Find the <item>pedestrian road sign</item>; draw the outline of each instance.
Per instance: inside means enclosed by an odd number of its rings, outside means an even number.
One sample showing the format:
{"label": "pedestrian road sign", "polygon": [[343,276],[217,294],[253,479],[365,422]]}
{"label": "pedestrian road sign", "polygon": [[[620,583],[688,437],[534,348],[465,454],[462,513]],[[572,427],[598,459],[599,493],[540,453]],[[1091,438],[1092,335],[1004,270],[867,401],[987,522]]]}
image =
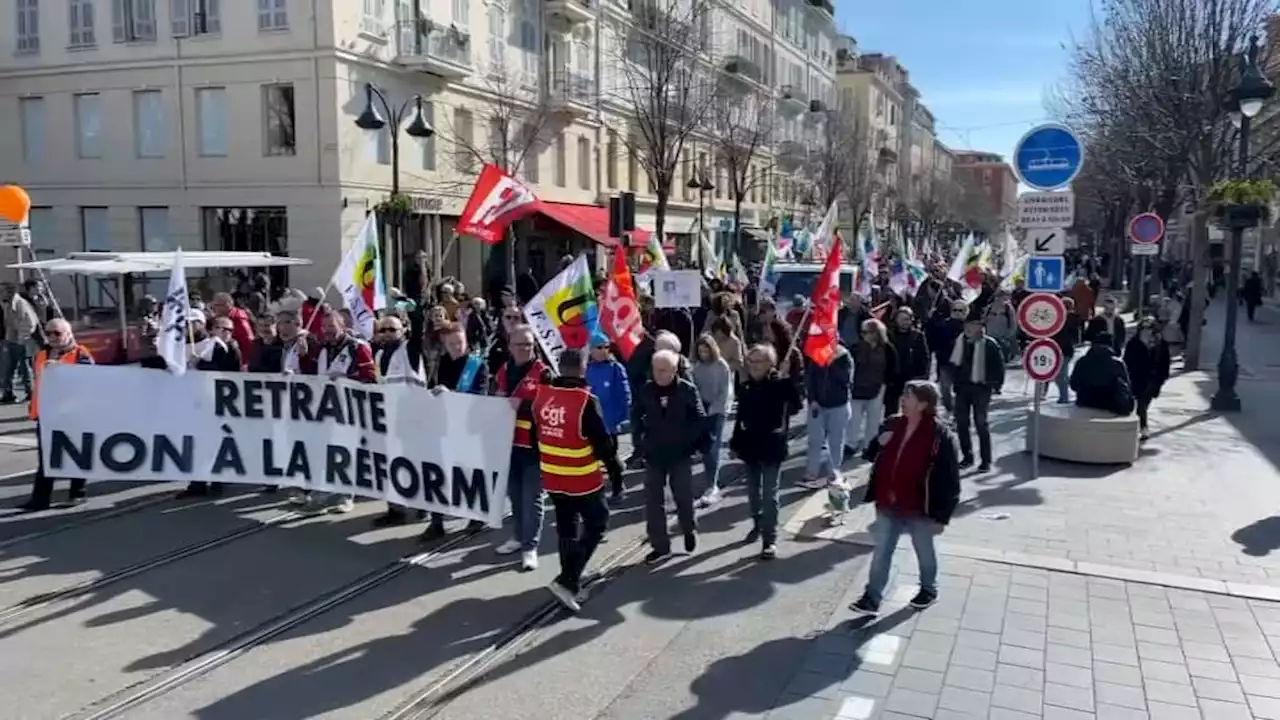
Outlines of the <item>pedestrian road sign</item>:
{"label": "pedestrian road sign", "polygon": [[1062,291],[1065,272],[1064,258],[1060,256],[1033,256],[1027,259],[1027,267],[1025,279],[1026,289],[1032,292],[1043,292],[1056,293]]}
{"label": "pedestrian road sign", "polygon": [[1071,129],[1058,123],[1048,123],[1033,128],[1021,138],[1015,148],[1014,157],[1014,168],[1021,183],[1037,190],[1052,190],[1068,186],[1080,171],[1084,155],[1083,144]]}
{"label": "pedestrian road sign", "polygon": [[1030,379],[1036,382],[1046,382],[1052,380],[1057,374],[1063,363],[1063,353],[1057,342],[1051,339],[1041,338],[1029,343],[1023,357],[1023,368]]}
{"label": "pedestrian road sign", "polygon": [[1066,308],[1061,299],[1050,293],[1035,293],[1026,297],[1018,307],[1018,326],[1028,335],[1034,338],[1044,338],[1051,337],[1061,331],[1066,321]]}

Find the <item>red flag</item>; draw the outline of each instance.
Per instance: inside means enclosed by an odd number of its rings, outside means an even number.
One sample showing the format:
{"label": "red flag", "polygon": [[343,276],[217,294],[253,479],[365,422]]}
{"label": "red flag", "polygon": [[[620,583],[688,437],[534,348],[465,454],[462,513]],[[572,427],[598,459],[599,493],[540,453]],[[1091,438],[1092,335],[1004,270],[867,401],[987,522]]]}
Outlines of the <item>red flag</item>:
{"label": "red flag", "polygon": [[618,247],[613,250],[613,267],[610,276],[604,284],[603,292],[599,300],[599,317],[601,326],[610,339],[617,347],[624,360],[629,360],[635,349],[645,336],[630,270],[627,265],[626,253],[622,247]]}
{"label": "red flag", "polygon": [[815,283],[810,300],[811,313],[808,328],[803,347],[805,355],[820,366],[827,366],[835,356],[838,345],[837,319],[841,301],[839,283],[842,252],[840,235],[834,235],[831,247],[822,270]]}
{"label": "red flag", "polygon": [[490,245],[500,242],[506,229],[513,222],[538,210],[540,202],[530,189],[495,165],[489,164],[482,169],[456,227],[457,234],[473,236]]}

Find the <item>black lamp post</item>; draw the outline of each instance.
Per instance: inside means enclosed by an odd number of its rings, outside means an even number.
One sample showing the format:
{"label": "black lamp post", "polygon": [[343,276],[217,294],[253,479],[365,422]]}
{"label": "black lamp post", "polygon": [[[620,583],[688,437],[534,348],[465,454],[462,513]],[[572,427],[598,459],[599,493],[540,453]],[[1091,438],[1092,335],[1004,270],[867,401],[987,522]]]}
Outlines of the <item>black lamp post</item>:
{"label": "black lamp post", "polygon": [[705,229],[705,220],[704,211],[706,194],[715,188],[704,168],[696,168],[686,186],[698,193],[698,212],[699,236],[696,241],[696,251],[700,270],[707,270],[702,265],[701,234]]}
{"label": "black lamp post", "polygon": [[[1238,318],[1237,297],[1242,269],[1243,233],[1246,227],[1258,224],[1256,217],[1243,222],[1226,213],[1231,232],[1231,264],[1226,287],[1226,301],[1227,305],[1223,344],[1218,366],[1218,389],[1211,402],[1211,409],[1222,412],[1234,412],[1241,410],[1241,401],[1236,391],[1239,369],[1236,348],[1236,333]],[[1241,76],[1239,86],[1234,90],[1230,103],[1233,123],[1238,122],[1239,143],[1237,176],[1241,179],[1248,179],[1249,143],[1251,120],[1261,112],[1264,102],[1274,94],[1275,88],[1258,66],[1258,38],[1251,37],[1247,52],[1241,59]]]}
{"label": "black lamp post", "polygon": [[[365,83],[366,104],[359,116],[354,120],[356,126],[368,132],[381,132],[390,125],[390,150],[392,171],[391,200],[397,200],[400,194],[400,173],[399,138],[401,130],[410,137],[424,140],[433,136],[436,131],[426,122],[422,109],[422,97],[416,94],[398,106],[391,103],[383,92],[370,83]],[[394,252],[388,252],[386,241],[381,249],[384,265],[390,256],[395,255],[395,267],[399,268],[399,256],[402,246],[402,227],[408,213],[398,205],[388,205],[392,209],[385,218],[392,229]],[[395,277],[396,285],[403,286],[403,278]],[[411,112],[412,118],[406,127],[405,122]]]}

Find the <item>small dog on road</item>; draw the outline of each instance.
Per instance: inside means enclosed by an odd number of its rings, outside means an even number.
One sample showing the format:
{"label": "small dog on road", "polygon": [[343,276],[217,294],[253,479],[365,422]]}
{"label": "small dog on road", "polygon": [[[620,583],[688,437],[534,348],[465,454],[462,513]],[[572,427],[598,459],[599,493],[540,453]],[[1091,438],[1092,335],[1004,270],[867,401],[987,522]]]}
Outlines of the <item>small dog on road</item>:
{"label": "small dog on road", "polygon": [[826,487],[827,499],[825,506],[829,526],[844,525],[845,517],[852,507],[851,487],[848,481],[843,475],[838,474]]}

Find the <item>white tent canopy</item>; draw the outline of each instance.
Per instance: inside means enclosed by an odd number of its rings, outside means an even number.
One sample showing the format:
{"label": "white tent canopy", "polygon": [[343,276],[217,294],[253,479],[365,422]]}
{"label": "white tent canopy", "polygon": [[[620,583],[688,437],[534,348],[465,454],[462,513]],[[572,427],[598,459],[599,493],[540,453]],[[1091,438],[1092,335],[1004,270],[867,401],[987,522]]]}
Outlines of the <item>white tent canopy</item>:
{"label": "white tent canopy", "polygon": [[[172,252],[107,252],[89,251],[69,253],[65,258],[15,263],[7,266],[12,269],[35,270],[50,274],[104,275],[120,275],[134,273],[161,272],[171,270],[176,254]],[[182,261],[185,268],[227,268],[276,267],[310,265],[311,260],[276,256],[261,252],[183,251]]]}

